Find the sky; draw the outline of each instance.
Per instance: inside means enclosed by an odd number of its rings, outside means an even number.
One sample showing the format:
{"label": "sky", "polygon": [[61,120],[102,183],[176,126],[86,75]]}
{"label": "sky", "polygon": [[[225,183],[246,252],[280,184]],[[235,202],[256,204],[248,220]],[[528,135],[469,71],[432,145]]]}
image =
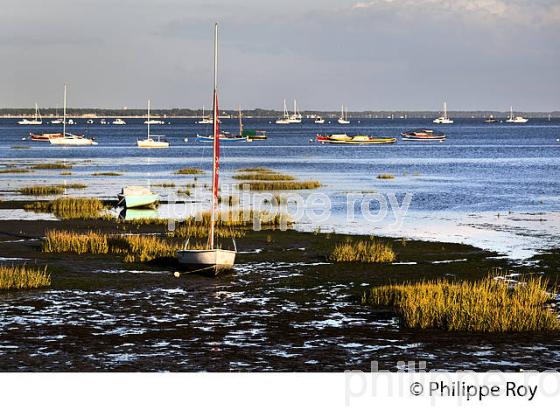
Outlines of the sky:
{"label": "sky", "polygon": [[245,0],[0,0],[0,107],[62,106],[63,83],[68,83],[68,105],[74,107],[111,108],[142,108],[149,97],[154,108],[211,106],[213,21],[220,23],[220,53],[219,88],[221,109],[252,108],[282,109],[282,101],[297,98],[300,110],[337,110],[342,103],[350,110],[440,110],[443,100],[447,101],[449,110],[508,110],[511,104],[519,111],[560,111],[560,0]]}

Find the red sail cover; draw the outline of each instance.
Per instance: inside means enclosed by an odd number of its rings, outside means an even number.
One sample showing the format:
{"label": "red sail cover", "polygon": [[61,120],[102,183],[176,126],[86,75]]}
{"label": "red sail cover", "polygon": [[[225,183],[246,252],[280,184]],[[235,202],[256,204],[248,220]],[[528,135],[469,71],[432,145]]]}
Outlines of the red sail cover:
{"label": "red sail cover", "polygon": [[213,141],[214,145],[213,149],[214,153],[213,170],[213,194],[215,202],[214,203],[217,208],[218,196],[219,170],[219,159],[220,155],[219,144],[219,138],[220,132],[219,128],[218,111],[218,97],[217,92],[218,91],[214,90],[214,110],[213,115],[214,127],[213,125],[214,130]]}

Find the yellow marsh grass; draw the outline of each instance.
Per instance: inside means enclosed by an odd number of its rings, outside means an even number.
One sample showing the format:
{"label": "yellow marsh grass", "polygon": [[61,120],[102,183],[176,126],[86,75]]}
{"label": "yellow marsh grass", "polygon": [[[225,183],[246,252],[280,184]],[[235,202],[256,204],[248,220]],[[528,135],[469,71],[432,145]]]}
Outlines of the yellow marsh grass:
{"label": "yellow marsh grass", "polygon": [[152,186],[157,187],[165,187],[163,188],[170,187],[175,187],[175,183],[171,182],[161,182],[163,183],[153,184],[152,185]]}
{"label": "yellow marsh grass", "polygon": [[222,196],[221,194],[218,198],[218,203],[222,204],[223,203],[231,207],[232,206],[238,205],[240,200],[238,195],[226,195]]}
{"label": "yellow marsh grass", "polygon": [[[163,257],[174,257],[176,250],[183,246],[181,245],[153,235],[110,235],[92,231],[81,233],[67,231],[51,230],[47,232],[42,244],[42,252],[51,253],[99,254],[107,254],[122,255],[125,262],[146,262]],[[201,245],[194,243],[189,243],[189,249],[199,249]]]}
{"label": "yellow marsh grass", "polygon": [[84,189],[87,187],[85,184],[77,183],[69,183],[67,184],[43,185],[30,186],[19,189],[19,192],[24,195],[34,195],[38,196],[43,195],[52,195],[65,193],[64,192],[65,189]]}
{"label": "yellow marsh grass", "polygon": [[122,173],[114,172],[96,172],[98,173],[93,173],[90,175],[95,176],[119,176],[123,175]]}
{"label": "yellow marsh grass", "polygon": [[245,168],[237,169],[236,172],[243,173],[255,172],[268,173],[274,173],[275,171],[265,167],[255,167],[251,168]]}
{"label": "yellow marsh grass", "polygon": [[515,332],[560,330],[560,323],[556,313],[545,305],[551,298],[547,290],[547,281],[540,278],[530,278],[512,288],[506,282],[488,277],[479,281],[454,283],[444,280],[428,281],[415,284],[390,285],[375,287],[364,293],[362,299],[365,304],[393,306],[401,318],[404,326],[411,328],[436,328],[451,331],[488,332]]}
{"label": "yellow marsh grass", "polygon": [[50,286],[51,284],[51,280],[46,267],[42,269],[36,268],[31,268],[24,265],[22,266],[10,266],[0,265],[0,290],[23,289],[31,289]]}
{"label": "yellow marsh grass", "polygon": [[[250,228],[256,223],[263,229],[275,229],[284,226],[291,226],[293,222],[288,215],[277,213],[271,213],[262,211],[246,210],[236,209],[218,213],[216,226],[218,237],[229,238],[239,238],[245,235],[243,228]],[[177,223],[174,231],[169,232],[170,236],[182,238],[194,237],[197,238],[203,238],[208,235],[210,222],[210,212],[204,212],[196,218],[192,217]]]}
{"label": "yellow marsh grass", "polygon": [[37,185],[35,186],[30,186],[21,188],[18,190],[20,194],[27,195],[41,196],[46,195],[56,195],[64,193],[65,190],[63,186],[57,185]]}
{"label": "yellow marsh grass", "polygon": [[371,263],[388,263],[392,262],[396,259],[396,255],[391,245],[374,239],[369,240],[349,241],[335,245],[329,257],[330,260],[334,262],[348,262]]}
{"label": "yellow marsh grass", "polygon": [[100,211],[104,209],[103,203],[99,200],[94,198],[81,198],[65,197],[63,198],[58,198],[52,201],[44,202],[34,202],[30,204],[24,205],[24,209],[39,212],[49,212],[62,219],[93,219],[99,216]]}
{"label": "yellow marsh grass", "polygon": [[21,174],[22,173],[27,173],[31,172],[31,171],[27,169],[17,168],[2,168],[4,169],[0,169],[0,174],[17,173]]}
{"label": "yellow marsh grass", "polygon": [[377,177],[377,179],[394,179],[395,177],[394,175],[385,173],[383,174],[379,174]]}
{"label": "yellow marsh grass", "polygon": [[68,171],[64,171],[60,172],[60,174],[61,176],[65,176],[72,175],[72,172]]}
{"label": "yellow marsh grass", "polygon": [[32,169],[71,169],[73,165],[57,162],[56,163],[52,163],[36,164],[31,166]]}
{"label": "yellow marsh grass", "polygon": [[245,182],[238,185],[238,189],[245,189],[261,191],[293,190],[317,189],[321,186],[320,182],[316,181],[260,181],[258,182]]}
{"label": "yellow marsh grass", "polygon": [[290,175],[271,172],[266,172],[264,173],[249,173],[237,174],[233,176],[233,179],[245,180],[268,181],[292,181],[296,179]]}
{"label": "yellow marsh grass", "polygon": [[191,167],[186,167],[188,168],[183,168],[176,171],[175,174],[184,175],[193,175],[202,174],[205,172],[201,170],[200,169]]}
{"label": "yellow marsh grass", "polygon": [[184,189],[178,189],[177,192],[178,195],[191,196],[191,192],[190,189],[186,188]]}

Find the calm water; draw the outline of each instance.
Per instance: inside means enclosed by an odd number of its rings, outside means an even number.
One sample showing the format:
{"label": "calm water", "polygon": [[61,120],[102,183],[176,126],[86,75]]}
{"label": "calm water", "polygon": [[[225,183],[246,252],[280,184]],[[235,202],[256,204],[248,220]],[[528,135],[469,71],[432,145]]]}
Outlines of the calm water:
{"label": "calm water", "polygon": [[[449,135],[445,143],[421,143],[401,142],[387,146],[329,146],[310,142],[317,132],[367,133],[382,136],[396,136],[405,129],[433,126],[430,120],[354,120],[350,126],[305,124],[288,126],[275,125],[268,120],[246,119],[246,127],[267,130],[269,141],[223,145],[222,179],[224,192],[234,190],[231,177],[234,169],[249,166],[266,166],[295,175],[301,179],[318,179],[324,186],[315,192],[328,194],[330,206],[306,202],[306,210],[330,209],[323,221],[306,215],[297,219],[301,230],[333,229],[339,232],[352,232],[462,242],[498,251],[512,258],[528,258],[538,250],[558,246],[560,229],[560,141],[560,121],[532,120],[525,125],[485,124],[477,120],[457,120],[454,125],[438,126]],[[100,142],[97,147],[63,148],[21,140],[29,131],[42,128],[13,125],[16,120],[0,120],[0,164],[28,164],[43,161],[63,160],[75,165],[71,176],[61,177],[59,171],[38,171],[27,174],[0,174],[1,199],[22,199],[14,190],[20,186],[35,183],[85,182],[89,188],[68,194],[113,198],[123,185],[157,183],[174,180],[177,184],[193,179],[172,175],[177,168],[194,165],[210,171],[210,144],[197,142],[193,137],[198,133],[210,133],[210,126],[195,125],[193,120],[171,120],[173,125],[153,126],[153,134],[164,134],[171,144],[171,149],[146,151],[135,148],[135,139],[144,137],[146,130],[141,120],[129,120],[127,126],[99,125],[71,127],[70,131],[85,132]],[[394,194],[400,204],[405,193],[413,194],[409,210],[398,227],[390,208],[385,218],[365,223],[360,213],[353,219],[348,218],[348,194],[361,195],[373,193]],[[161,206],[159,216],[184,215],[191,211],[184,205]],[[38,216],[23,212],[1,211],[0,219],[32,218]],[[92,177],[92,172],[122,171],[123,176],[110,178]],[[168,201],[176,201],[175,189],[154,188]],[[207,188],[193,191],[195,201],[208,201]],[[223,121],[222,128],[235,132],[237,120]],[[377,180],[379,173],[391,173],[397,177],[392,180]],[[211,183],[207,175],[199,178],[200,184]],[[375,200],[368,207],[375,211],[380,207]],[[31,149],[11,149],[15,146],[28,145]],[[45,129],[58,130],[59,126],[46,126]]]}
{"label": "calm water", "polygon": [[[252,263],[238,265],[235,275],[214,279],[193,276],[180,283],[169,281],[170,272],[133,272],[101,267],[91,274],[135,278],[140,288],[121,290],[51,290],[0,294],[0,370],[316,370],[368,369],[370,360],[381,360],[381,368],[395,369],[398,360],[427,360],[432,368],[449,369],[554,369],[560,364],[557,337],[486,338],[405,331],[389,314],[374,314],[354,301],[351,289],[368,286],[368,281],[337,283],[304,274],[301,264],[277,263]],[[542,248],[558,246],[560,194],[560,122],[534,121],[522,126],[488,125],[469,119],[444,128],[450,138],[443,144],[398,143],[390,146],[347,147],[320,145],[308,141],[319,131],[369,132],[379,135],[395,135],[407,128],[432,127],[428,121],[363,120],[345,128],[335,125],[276,126],[267,121],[247,120],[247,127],[267,130],[270,138],[264,142],[230,144],[223,148],[223,176],[226,190],[234,168],[263,165],[307,179],[318,179],[325,185],[317,191],[329,195],[333,209],[326,221],[301,220],[297,228],[312,230],[318,225],[326,229],[464,242],[503,252],[510,257],[526,258]],[[61,176],[59,170],[17,174],[0,174],[1,199],[22,199],[15,191],[20,186],[38,183],[83,182],[89,187],[69,194],[112,198],[124,184],[175,181],[178,186],[194,178],[173,175],[174,170],[188,165],[210,169],[210,145],[182,139],[210,129],[184,121],[155,128],[154,133],[165,134],[173,146],[165,151],[143,151],[135,148],[135,140],[146,132],[140,121],[124,126],[93,126],[87,131],[98,140],[100,146],[69,149],[20,140],[30,129],[0,121],[0,165],[27,165],[45,161],[63,160],[74,165],[71,176]],[[347,221],[347,193],[394,193],[398,199],[408,192],[414,193],[409,212],[400,227],[393,227],[391,217],[368,225],[361,220]],[[21,211],[3,210],[0,219],[49,217]],[[185,204],[160,206],[161,214],[185,211]],[[90,176],[93,172],[121,171],[123,176],[108,178]],[[154,188],[170,201],[175,200],[174,189]],[[209,191],[202,186],[194,194],[205,205]],[[163,277],[154,287],[140,286],[144,277],[154,283],[154,275]],[[377,180],[379,173],[394,173],[394,180]],[[225,120],[222,128],[235,130],[235,120]],[[15,145],[32,147],[24,150],[10,148]],[[207,175],[200,178],[200,184],[210,182]],[[322,208],[309,202],[307,209]],[[0,252],[0,258],[11,257]]]}

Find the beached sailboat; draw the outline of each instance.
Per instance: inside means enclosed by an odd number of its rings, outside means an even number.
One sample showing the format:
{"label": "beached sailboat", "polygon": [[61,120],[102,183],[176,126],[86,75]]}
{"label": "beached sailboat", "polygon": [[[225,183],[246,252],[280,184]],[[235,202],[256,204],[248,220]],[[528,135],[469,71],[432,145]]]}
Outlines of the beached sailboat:
{"label": "beached sailboat", "polygon": [[152,135],[150,133],[150,125],[152,124],[150,120],[150,101],[148,98],[147,109],[147,121],[144,122],[147,126],[147,138],[141,140],[137,140],[137,146],[140,148],[169,148],[169,142],[160,139],[161,136],[157,135],[157,140],[154,140]]}
{"label": "beached sailboat", "polygon": [[152,192],[149,188],[140,186],[125,186],[117,196],[118,200],[117,206],[128,208],[151,207],[155,206],[159,201],[159,195]]}
{"label": "beached sailboat", "polygon": [[445,101],[443,104],[443,115],[433,120],[433,123],[440,124],[452,124],[455,122],[448,117],[447,108],[447,104]]}
{"label": "beached sailboat", "polygon": [[344,125],[350,124],[350,122],[347,117],[347,109],[345,114],[345,112],[344,105],[342,105],[341,110],[341,116],[337,121],[339,124]]}
{"label": "beached sailboat", "polygon": [[18,122],[19,125],[42,125],[42,118],[39,111],[37,102],[36,104],[35,102],[35,114],[33,119],[30,119],[24,118],[19,121]]}
{"label": "beached sailboat", "polygon": [[513,112],[513,108],[511,105],[510,110],[510,117],[507,119],[506,120],[507,123],[525,123],[529,120],[521,116],[515,116],[514,118]]}
{"label": "beached sailboat", "polygon": [[[87,138],[82,135],[77,135],[66,132],[66,126],[67,122],[66,118],[67,92],[67,87],[68,86],[64,85],[64,91],[63,126],[63,130],[62,134],[58,137],[51,137],[47,140],[53,145],[70,146],[90,146],[99,144],[92,138]],[[70,124],[70,121],[67,123]],[[34,137],[38,137],[37,135]],[[33,134],[32,137],[33,140]]]}
{"label": "beached sailboat", "polygon": [[192,250],[187,248],[187,243],[183,249],[176,251],[178,262],[188,270],[200,270],[204,272],[216,274],[221,271],[230,269],[234,266],[236,254],[236,250],[231,250],[221,249],[216,242],[216,221],[218,217],[218,211],[219,173],[220,145],[218,117],[218,94],[217,90],[218,72],[218,25],[216,22],[214,30],[214,80],[213,103],[213,157],[212,180],[212,195],[209,232],[207,247],[203,249]]}

